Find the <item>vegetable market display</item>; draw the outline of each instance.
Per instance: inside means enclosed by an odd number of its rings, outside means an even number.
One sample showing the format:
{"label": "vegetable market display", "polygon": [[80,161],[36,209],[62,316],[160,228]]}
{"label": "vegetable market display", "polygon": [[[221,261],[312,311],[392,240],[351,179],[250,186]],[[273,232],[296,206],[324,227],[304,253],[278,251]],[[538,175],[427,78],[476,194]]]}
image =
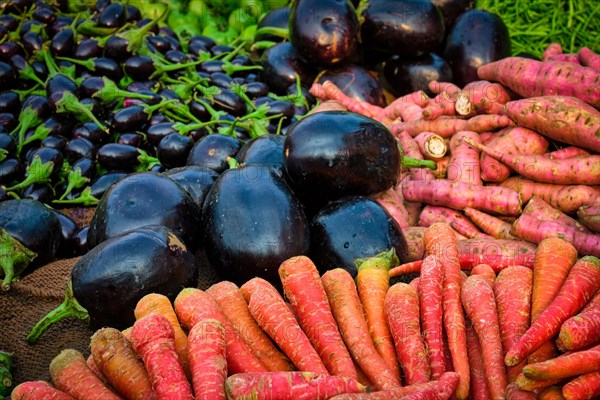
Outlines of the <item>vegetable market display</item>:
{"label": "vegetable market display", "polygon": [[[69,317],[81,319],[91,332],[89,357],[73,348],[62,349],[49,364],[50,379],[22,382],[11,392],[11,353],[0,353],[1,390],[17,399],[175,398],[440,399],[592,399],[600,396],[599,329],[600,233],[598,222],[600,199],[600,57],[593,41],[588,48],[546,43],[541,54],[515,56],[504,20],[463,1],[359,1],[229,2],[136,3],[52,4],[20,0],[3,4],[0,19],[0,129],[1,167],[0,237],[3,289],[52,260],[76,256],[63,302],[21,338],[33,345],[56,322]],[[90,221],[82,226],[66,215],[74,207],[94,207]],[[195,287],[207,264],[216,270],[221,281],[205,288]]]}

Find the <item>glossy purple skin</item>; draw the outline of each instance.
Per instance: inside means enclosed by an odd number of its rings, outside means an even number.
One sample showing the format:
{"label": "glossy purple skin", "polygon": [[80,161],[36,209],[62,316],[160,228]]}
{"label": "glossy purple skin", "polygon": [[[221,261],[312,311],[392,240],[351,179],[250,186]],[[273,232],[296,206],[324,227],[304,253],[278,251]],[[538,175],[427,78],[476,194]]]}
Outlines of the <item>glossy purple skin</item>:
{"label": "glossy purple skin", "polygon": [[337,87],[341,89],[343,93],[352,98],[372,104],[384,107],[386,102],[382,86],[379,82],[368,70],[361,66],[357,65],[346,65],[340,67],[327,70],[320,76],[318,81],[322,83],[328,80],[334,83]]}
{"label": "glossy purple skin", "polygon": [[451,66],[444,59],[433,53],[415,57],[392,56],[385,61],[381,69],[379,77],[385,88],[397,97],[417,91],[422,90],[432,97],[436,96],[429,90],[428,83],[434,80],[440,82],[452,82],[453,78]]}
{"label": "glossy purple skin", "polygon": [[264,52],[261,57],[260,63],[263,68],[261,75],[263,81],[269,85],[270,90],[277,94],[284,94],[290,85],[294,84],[296,79],[294,74],[298,74],[303,84],[310,85],[316,76],[317,72],[313,66],[308,65],[302,61],[297,53],[289,42],[284,42],[275,45]]}

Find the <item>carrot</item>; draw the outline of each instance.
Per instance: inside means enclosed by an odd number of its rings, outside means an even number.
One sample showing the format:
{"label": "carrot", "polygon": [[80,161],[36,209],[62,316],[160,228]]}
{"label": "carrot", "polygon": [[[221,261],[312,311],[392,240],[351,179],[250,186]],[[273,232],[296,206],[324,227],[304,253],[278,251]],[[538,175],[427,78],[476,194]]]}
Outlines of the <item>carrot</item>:
{"label": "carrot", "polygon": [[[493,285],[495,299],[496,299],[502,344],[504,351],[508,351],[518,340],[523,335],[530,325],[531,301],[531,297],[533,282],[533,273],[530,269],[520,266],[512,266],[500,271]],[[507,368],[507,378],[509,383],[514,382],[526,363],[524,362],[516,366]]]}
{"label": "carrot", "polygon": [[538,398],[538,400],[565,400],[564,396],[562,395],[562,391],[560,387],[556,386],[550,386],[545,389],[539,393]]}
{"label": "carrot", "polygon": [[525,391],[536,392],[546,388],[560,383],[562,381],[557,379],[539,380],[527,378],[524,374],[520,373],[515,382],[520,389]]}
{"label": "carrot", "polygon": [[383,206],[386,210],[394,219],[398,224],[400,228],[407,228],[409,225],[408,218],[408,212],[403,202],[402,197],[396,189],[392,187],[386,191],[373,195],[373,199]]}
{"label": "carrot", "polygon": [[533,196],[523,211],[522,215],[533,217],[539,220],[545,220],[555,222],[581,233],[591,233],[588,229],[576,220],[557,209],[551,206],[541,198]]}
{"label": "carrot", "polygon": [[561,326],[557,342],[560,350],[578,350],[594,344],[600,343],[600,308],[595,308],[578,314],[567,320]]}
{"label": "carrot", "polygon": [[539,316],[519,340],[507,353],[505,359],[506,365],[511,366],[517,365],[549,339],[559,333],[561,324],[569,318],[579,312],[600,286],[600,259],[590,256],[585,256],[575,263],[571,269],[560,290],[552,302]]}
{"label": "carrot", "polygon": [[224,388],[224,382],[227,377],[226,346],[226,340],[225,325],[217,319],[211,318],[207,318],[199,321],[190,329],[188,340],[190,366],[192,378],[192,383],[195,399],[216,400],[225,400],[226,396]]}
{"label": "carrot", "polygon": [[157,399],[193,399],[192,388],[187,379],[178,357],[175,344],[174,331],[168,319],[163,314],[150,314],[138,320],[133,324],[131,335],[132,343],[135,350],[143,361]]}
{"label": "carrot", "polygon": [[451,156],[448,167],[447,174],[447,179],[451,181],[458,181],[478,185],[482,185],[480,164],[479,159],[479,151],[464,143],[462,139],[466,137],[475,142],[481,143],[477,132],[467,131],[459,131],[453,135],[450,141],[450,148]]}
{"label": "carrot", "polygon": [[587,47],[583,47],[578,50],[577,57],[579,61],[583,66],[588,67],[600,72],[600,55],[596,53]]}
{"label": "carrot", "polygon": [[[275,288],[268,282],[261,278],[254,278],[241,286],[242,294],[249,283],[260,281],[262,286],[260,290],[253,291],[247,300],[250,312],[259,325],[275,342],[296,366],[299,370],[313,372],[327,376],[328,372],[318,353],[312,345],[306,334],[301,328],[296,318]],[[261,290],[264,286],[272,288],[269,290]]]}
{"label": "carrot", "polygon": [[345,343],[354,360],[373,383],[378,390],[386,389],[401,386],[399,380],[377,351],[373,342],[370,338],[369,330],[358,294],[355,283],[350,273],[343,269],[337,268],[324,273],[321,278],[333,314]]}
{"label": "carrot", "polygon": [[448,147],[444,138],[432,132],[425,131],[420,133],[414,137],[415,142],[417,143],[422,154],[425,159],[434,160],[438,160],[445,156],[448,150]]}
{"label": "carrot", "polygon": [[600,196],[596,200],[596,205],[590,206],[583,206],[579,208],[577,212],[578,220],[590,230],[596,233],[600,233],[600,205],[597,203],[600,202]]}
{"label": "carrot", "polygon": [[594,185],[600,184],[600,155],[581,156],[563,160],[556,160],[545,157],[542,155],[531,155],[525,154],[513,155],[499,152],[489,147],[473,141],[466,137],[462,139],[472,146],[508,165],[518,173],[524,177],[540,182],[559,184],[571,184]]}
{"label": "carrot", "polygon": [[526,365],[523,370],[523,374],[527,377],[533,379],[563,379],[596,371],[600,371],[600,344],[585,350],[572,352],[546,361]]}
{"label": "carrot", "polygon": [[434,206],[427,205],[423,209],[419,217],[418,225],[422,227],[428,227],[437,222],[444,222],[450,224],[453,229],[467,238],[488,238],[491,236],[484,234],[472,223],[463,215],[457,211],[446,207]]}
{"label": "carrot", "polygon": [[479,264],[475,266],[474,266],[471,271],[471,275],[476,275],[484,277],[492,286],[496,278],[496,274],[493,268],[487,264]]}
{"label": "carrot", "polygon": [[246,302],[239,288],[235,283],[227,281],[221,281],[214,284],[206,290],[206,294],[214,299],[222,313],[228,321],[230,325],[237,333],[248,345],[257,358],[271,371],[286,370],[293,370],[294,366],[287,357],[276,347],[268,336],[258,325],[252,316],[249,310]]}
{"label": "carrot", "polygon": [[164,315],[171,324],[173,328],[175,336],[176,349],[181,363],[187,376],[190,376],[189,364],[188,360],[187,337],[182,329],[170,299],[162,294],[156,293],[150,293],[141,298],[136,305],[134,312],[135,318],[138,319],[142,318],[147,315],[154,313],[158,313]]}
{"label": "carrot", "polygon": [[234,400],[252,399],[259,400],[291,399],[306,400],[323,400],[331,398],[339,394],[364,392],[366,388],[355,380],[347,377],[330,375],[320,375],[313,372],[289,371],[281,371],[277,372],[255,373],[242,373],[229,376],[225,382],[225,388],[227,395],[227,399]]}
{"label": "carrot", "polygon": [[350,355],[342,338],[330,308],[327,296],[317,268],[310,258],[302,255],[285,260],[280,266],[278,270],[283,287],[284,293],[296,315],[301,328],[307,335],[311,343],[316,350],[330,374],[344,376],[357,380],[357,373]]}
{"label": "carrot", "polygon": [[404,374],[406,384],[410,385],[430,381],[431,373],[425,348],[421,334],[420,323],[419,299],[417,290],[409,284],[397,283],[390,287],[385,296],[384,310],[392,336],[398,358]]}
{"label": "carrot", "polygon": [[484,211],[507,215],[517,215],[521,213],[521,203],[518,192],[511,189],[498,186],[482,186],[461,182],[453,182],[449,180],[441,179],[430,181],[424,181],[416,182],[412,181],[404,182],[402,186],[402,194],[407,201],[418,202],[422,202],[430,205],[443,206],[459,210],[469,207]]}
{"label": "carrot", "polygon": [[458,244],[450,226],[444,223],[435,223],[426,230],[424,239],[426,254],[436,256],[442,264],[443,276],[443,320],[453,364],[455,371],[460,375],[460,380],[456,394],[456,398],[463,399],[467,397],[469,388],[469,368],[466,347],[465,320],[461,304],[461,283],[460,266],[458,254]]}
{"label": "carrot", "polygon": [[548,58],[547,62],[563,62],[574,63],[580,65],[582,64],[579,61],[576,53],[562,53],[564,54],[560,54],[554,55]]}
{"label": "carrot", "polygon": [[[549,144],[547,140],[541,135],[534,131],[523,127],[510,127],[499,132],[485,145],[503,154],[543,154],[547,151]],[[489,182],[501,182],[507,179],[510,175],[512,170],[504,164],[486,154],[481,154],[481,176],[484,181]]]}
{"label": "carrot", "polygon": [[420,276],[419,294],[421,321],[423,333],[423,339],[428,350],[429,356],[429,362],[432,379],[437,379],[445,372],[445,368],[443,344],[443,324],[442,301],[442,290],[443,276],[442,265],[439,259],[434,255],[429,255],[423,261]]}
{"label": "carrot", "polygon": [[590,300],[584,307],[581,312],[584,312],[589,311],[595,309],[600,309],[600,291],[599,291],[595,293],[595,295]]}
{"label": "carrot", "polygon": [[435,133],[444,138],[448,138],[457,132],[462,131],[466,131],[485,132],[516,125],[508,116],[493,114],[495,115],[479,115],[469,119],[442,117],[432,120],[422,119],[397,123],[391,126],[393,132],[406,131],[410,136],[414,137],[420,133],[426,131]]}
{"label": "carrot", "polygon": [[590,154],[589,152],[585,150],[575,146],[568,146],[550,152],[544,153],[544,157],[545,156],[556,159],[565,159],[580,156],[586,156]]}
{"label": "carrot", "polygon": [[509,240],[516,239],[510,234],[511,224],[504,221],[494,216],[485,213],[470,207],[464,208],[464,214],[479,228],[488,235],[498,239],[505,239]]}
{"label": "carrot", "polygon": [[512,177],[500,183],[500,185],[517,191],[521,195],[522,201],[525,205],[532,198],[536,196],[542,199],[553,207],[565,213],[572,213],[576,211],[581,207],[592,205],[600,200],[600,196],[594,188],[584,185],[557,185],[545,183],[541,183],[519,177]]}
{"label": "carrot", "polygon": [[568,400],[583,400],[594,399],[600,396],[600,371],[593,372],[582,375],[565,384],[562,389],[563,396]]}
{"label": "carrot", "polygon": [[189,331],[198,321],[207,318],[213,318],[219,320],[225,325],[226,339],[226,355],[228,368],[228,372],[232,374],[240,372],[265,372],[269,370],[255,355],[250,347],[236,331],[221,312],[215,300],[205,292],[201,290],[193,288],[184,288],[177,296],[174,302],[174,306],[177,316],[183,327]]}
{"label": "carrot", "polygon": [[105,386],[93,372],[89,368],[84,357],[79,351],[72,349],[64,349],[57,355],[52,360],[50,364],[50,376],[55,387],[59,390],[69,395],[77,400],[93,400],[102,399],[117,400],[121,398]]}
{"label": "carrot", "polygon": [[530,392],[525,391],[521,390],[515,382],[508,384],[506,390],[506,400],[535,400],[536,396]]}
{"label": "carrot", "polygon": [[[405,156],[414,158],[415,159],[424,159],[417,144],[413,138],[406,132],[401,130],[396,130],[392,129],[393,134],[398,140],[403,151]],[[432,171],[426,168],[410,168],[408,171],[411,180],[433,180],[434,178]]]}
{"label": "carrot", "polygon": [[446,82],[440,82],[434,81],[429,84],[430,88],[436,86],[437,96],[430,101],[427,106],[423,109],[422,114],[423,118],[430,120],[433,120],[443,115],[447,115],[451,116],[456,115],[455,105],[456,97],[460,91],[460,88],[452,83]]}
{"label": "carrot", "polygon": [[[600,152],[600,139],[596,134],[598,125],[600,121],[600,111],[576,98],[565,96],[542,96],[513,101],[506,104],[506,114],[519,125],[534,130],[547,137],[564,143],[574,145],[597,153]],[[592,88],[582,86],[582,90],[592,90]],[[598,93],[598,84],[595,89]],[[595,73],[600,76],[599,72]]]}
{"label": "carrot", "polygon": [[347,110],[344,106],[340,104],[335,100],[321,100],[316,106],[312,107],[308,113],[308,114],[312,114],[325,111],[347,111]]}
{"label": "carrot", "polygon": [[416,277],[409,282],[409,284],[417,293],[417,300],[419,297],[420,279],[420,277]]}
{"label": "carrot", "polygon": [[563,50],[561,45],[558,43],[550,43],[543,52],[541,60],[545,62],[551,57],[556,55],[563,54]]}
{"label": "carrot", "polygon": [[486,378],[483,361],[481,345],[471,321],[469,321],[466,330],[467,349],[470,368],[470,397],[474,400],[486,400],[491,398]]}
{"label": "carrot", "polygon": [[94,354],[90,354],[86,360],[86,363],[92,372],[94,372],[99,379],[105,384],[107,383],[106,379],[98,368],[98,367],[94,360],[93,355]]}
{"label": "carrot", "polygon": [[90,343],[91,353],[95,364],[102,375],[110,385],[117,392],[126,399],[156,399],[152,385],[145,367],[130,343],[118,329],[107,327],[98,330],[92,335]]}
{"label": "carrot", "polygon": [[509,57],[480,66],[477,71],[479,78],[487,80],[499,82],[527,100],[533,96],[554,95],[574,96],[596,107],[600,107],[600,93],[598,89],[600,81],[600,73],[590,68],[566,62],[545,62],[519,57]]}
{"label": "carrot", "polygon": [[478,114],[501,114],[503,111],[503,105],[511,100],[511,96],[502,85],[496,83],[492,83],[488,81],[474,81],[469,83],[456,95],[455,104],[455,110],[458,115],[467,116],[472,116]]}
{"label": "carrot", "polygon": [[322,84],[314,82],[308,92],[314,96],[322,100],[334,100],[336,101],[347,109],[352,112],[361,114],[370,118],[376,119],[382,122],[381,118],[384,114],[383,109],[379,107],[366,102],[357,100],[349,97],[331,81],[326,81]]}
{"label": "carrot", "polygon": [[21,383],[14,387],[11,394],[11,400],[74,400],[74,398],[52,386],[49,382],[40,380],[38,381],[28,381]]}
{"label": "carrot", "polygon": [[505,369],[502,360],[503,353],[500,332],[496,303],[493,291],[492,285],[486,278],[472,274],[465,282],[461,291],[461,297],[463,306],[468,317],[472,321],[481,345],[485,374],[492,399],[503,399],[507,384],[507,379]]}
{"label": "carrot", "polygon": [[423,90],[419,90],[397,98],[394,100],[384,108],[384,114],[388,119],[393,121],[399,118],[402,118],[402,115],[406,112],[405,110],[415,105],[419,107],[424,107],[428,104],[431,99]]}
{"label": "carrot", "polygon": [[435,170],[433,172],[434,177],[437,179],[444,179],[447,177],[447,173],[448,165],[450,160],[450,156],[445,156],[440,159],[436,160],[436,164],[437,166]]}

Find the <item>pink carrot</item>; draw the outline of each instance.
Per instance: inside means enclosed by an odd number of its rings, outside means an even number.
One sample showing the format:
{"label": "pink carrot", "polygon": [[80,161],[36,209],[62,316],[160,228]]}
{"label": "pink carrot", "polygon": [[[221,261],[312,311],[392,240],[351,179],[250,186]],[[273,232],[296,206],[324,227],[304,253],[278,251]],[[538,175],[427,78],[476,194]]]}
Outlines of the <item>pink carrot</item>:
{"label": "pink carrot", "polygon": [[467,326],[466,335],[467,341],[467,348],[471,375],[470,388],[470,397],[474,400],[487,400],[491,398],[486,378],[483,360],[481,345],[474,327],[471,321],[467,321]]}
{"label": "pink carrot", "polygon": [[511,240],[515,238],[509,234],[512,225],[494,216],[484,213],[473,208],[468,207],[464,209],[464,214],[478,227],[484,232],[494,238]]}
{"label": "pink carrot", "polygon": [[468,138],[462,138],[465,142],[487,154],[506,164],[518,173],[524,177],[540,182],[559,184],[571,184],[594,185],[600,184],[600,155],[581,156],[563,160],[556,160],[545,157],[542,155],[512,155],[499,152],[489,147],[473,141]]}
{"label": "pink carrot", "polygon": [[410,136],[415,137],[420,133],[426,131],[435,133],[444,138],[448,138],[457,132],[465,131],[485,132],[516,125],[509,117],[502,115],[478,115],[469,119],[454,118],[448,117],[441,117],[434,120],[429,120],[423,119],[398,123],[393,125],[397,131],[406,131]]}
{"label": "pink carrot", "polygon": [[409,226],[408,219],[408,211],[407,211],[402,198],[398,192],[394,187],[389,189],[373,196],[373,197],[379,204],[383,206],[394,219],[398,224],[402,228],[406,228]]}
{"label": "pink carrot", "polygon": [[589,400],[596,399],[600,394],[600,370],[595,372],[591,372],[580,376],[565,384],[562,390],[563,396],[568,400]]}
{"label": "pink carrot", "polygon": [[546,156],[556,159],[565,159],[580,156],[585,156],[591,154],[585,150],[575,146],[568,146],[543,154]]}
{"label": "pink carrot", "polygon": [[41,381],[28,381],[18,384],[12,391],[11,396],[11,400],[75,400],[73,397],[57,389],[48,382],[39,380]]}
{"label": "pink carrot", "polygon": [[[519,125],[534,130],[547,137],[561,142],[577,146],[596,153],[600,153],[600,138],[597,134],[597,130],[600,123],[600,112],[592,106],[577,98],[564,96],[541,96],[512,101],[506,104],[507,115]],[[597,82],[595,86],[597,91],[599,86]],[[598,76],[600,80],[600,72],[596,72]],[[600,102],[595,107],[600,106]]]}
{"label": "pink carrot", "polygon": [[[493,287],[497,305],[502,345],[505,352],[513,346],[529,327],[530,323],[531,305],[531,297],[533,281],[533,274],[531,269],[520,266],[513,266],[503,270],[498,274]],[[524,362],[516,366],[507,368],[507,377],[509,383],[514,382],[526,363]]]}
{"label": "pink carrot", "polygon": [[405,199],[414,202],[422,202],[430,205],[443,206],[459,210],[469,207],[484,211],[506,215],[517,215],[521,213],[521,203],[518,192],[511,189],[498,186],[482,186],[461,182],[453,182],[449,180],[438,179],[433,181],[417,182],[412,181],[404,182],[402,186],[402,192]]}
{"label": "pink carrot", "polygon": [[460,87],[448,82],[439,82],[433,81],[428,85],[434,88],[437,84],[436,92],[438,93],[436,97],[431,100],[427,106],[423,109],[422,114],[423,118],[430,120],[433,120],[443,115],[450,115],[448,116],[456,115],[455,105],[456,97],[460,91]]}
{"label": "pink carrot", "polygon": [[476,143],[481,143],[477,132],[467,131],[460,131],[451,137],[450,144],[451,157],[450,159],[447,172],[447,179],[451,181],[459,181],[476,185],[482,185],[479,150],[469,146],[462,139],[467,138]]}
{"label": "pink carrot", "polygon": [[389,105],[384,108],[384,115],[390,120],[395,120],[402,117],[405,112],[406,108],[411,107],[416,105],[421,108],[426,106],[430,101],[429,97],[424,91],[420,90],[400,97],[391,102]]}
{"label": "pink carrot", "polygon": [[596,53],[587,47],[583,47],[578,51],[577,56],[579,61],[582,65],[593,69],[600,72],[600,55]]}
{"label": "pink carrot", "polygon": [[559,223],[568,228],[581,233],[590,233],[590,231],[583,225],[573,218],[572,218],[559,210],[551,206],[540,197],[534,196],[528,202],[523,211],[522,215],[530,216],[539,220],[544,220]]}
{"label": "pink carrot", "polygon": [[578,65],[582,65],[581,64],[576,53],[562,53],[564,54],[560,54],[554,55],[548,58],[547,62],[560,62],[573,63]]}
{"label": "pink carrot", "polygon": [[191,329],[188,336],[189,358],[190,369],[192,377],[193,390],[196,400],[225,400],[226,398],[224,387],[224,383],[227,376],[227,364],[225,355],[226,347],[226,342],[225,325],[220,321],[216,319],[207,318],[198,321]]}
{"label": "pink carrot", "polygon": [[503,361],[503,352],[496,304],[492,284],[483,277],[476,275],[471,275],[464,283],[461,293],[462,303],[465,309],[466,314],[473,323],[481,345],[485,374],[492,399],[504,400],[504,394],[507,384],[507,380],[505,368]]}
{"label": "pink carrot", "polygon": [[420,316],[418,292],[411,285],[399,282],[390,287],[385,297],[384,307],[389,328],[392,335],[400,364],[404,373],[405,379],[407,385],[426,382],[430,380],[431,374],[427,355],[421,334],[420,325]]}
{"label": "pink carrot", "polygon": [[242,373],[229,376],[225,382],[225,390],[227,394],[227,399],[232,400],[254,399],[259,400],[291,399],[298,400],[325,400],[340,394],[365,392],[365,387],[353,379],[347,377],[327,375],[320,375],[312,372],[290,371],[279,371],[277,372],[255,373]]}
{"label": "pink carrot", "polygon": [[596,205],[587,205],[583,206],[578,209],[577,214],[578,220],[590,230],[596,233],[600,233],[600,196],[596,200]]}
{"label": "pink carrot", "polygon": [[193,399],[192,389],[178,356],[176,349],[174,331],[172,326],[166,317],[161,314],[150,314],[134,322],[131,334],[132,345],[143,361],[155,392],[157,399],[167,398],[172,399]]}
{"label": "pink carrot", "polygon": [[496,83],[492,83],[488,81],[474,81],[469,83],[456,95],[455,108],[457,114],[464,116],[473,116],[479,114],[501,114],[504,109],[504,104],[511,100],[511,96],[502,85]]}
{"label": "pink carrot", "polygon": [[572,96],[580,99],[596,107],[600,107],[600,92],[599,88],[600,78],[600,72],[590,68],[567,62],[544,62],[518,57],[508,57],[497,61],[480,66],[477,72],[480,79],[499,82],[529,101],[531,97],[537,96],[552,95]]}
{"label": "pink carrot", "polygon": [[313,96],[323,100],[334,100],[336,101],[345,107],[350,111],[361,114],[374,119],[380,118],[383,114],[383,110],[382,108],[363,101],[359,101],[348,96],[331,81],[325,81],[323,84],[313,83],[310,92]]}
{"label": "pink carrot", "polygon": [[[491,148],[499,152],[506,154],[543,154],[547,151],[549,143],[543,136],[532,130],[521,127],[513,127],[504,129],[496,134],[486,145]],[[484,181],[489,182],[501,182],[507,179],[510,175],[512,171],[509,167],[490,156],[485,153],[481,155],[481,176]]]}
{"label": "pink carrot", "polygon": [[550,43],[546,48],[543,53],[542,56],[542,61],[548,61],[549,58],[556,55],[563,54],[563,50],[561,45],[558,43]]}
{"label": "pink carrot", "polygon": [[564,283],[556,297],[552,302],[539,316],[519,340],[509,350],[505,357],[505,363],[509,366],[517,365],[549,339],[558,334],[562,323],[572,316],[578,313],[600,287],[600,259],[590,256],[584,256],[571,269]]}
{"label": "pink carrot", "polygon": [[531,392],[525,391],[520,389],[516,383],[517,382],[513,382],[508,385],[506,389],[506,400],[536,400],[536,396]]}
{"label": "pink carrot", "polygon": [[565,350],[578,350],[594,344],[600,343],[600,307],[582,312],[568,319],[562,324],[557,341],[558,349]]}
{"label": "pink carrot", "polygon": [[418,145],[422,155],[426,159],[434,160],[438,160],[445,156],[448,150],[448,147],[445,140],[440,136],[432,132],[428,132],[424,131],[415,136],[414,140]]}
{"label": "pink carrot", "polygon": [[490,238],[490,236],[483,233],[463,215],[455,210],[446,207],[432,206],[429,205],[424,207],[420,215],[418,223],[419,227],[427,227],[436,222],[447,222],[451,227],[462,235],[468,238]]}

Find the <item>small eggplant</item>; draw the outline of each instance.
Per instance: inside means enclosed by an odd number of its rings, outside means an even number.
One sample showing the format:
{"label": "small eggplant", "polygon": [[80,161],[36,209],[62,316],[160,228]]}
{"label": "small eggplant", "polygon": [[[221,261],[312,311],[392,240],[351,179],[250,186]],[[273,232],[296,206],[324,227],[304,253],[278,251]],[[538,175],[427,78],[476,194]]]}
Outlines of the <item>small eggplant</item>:
{"label": "small eggplant", "polygon": [[123,330],[135,322],[134,310],[137,303],[143,296],[152,293],[163,294],[173,301],[182,288],[196,286],[199,272],[193,255],[173,231],[163,226],[147,226],[134,229],[112,238],[93,248],[78,260],[72,270],[64,302],[38,322],[27,335],[28,343],[35,343],[48,327],[64,318],[75,317],[88,323],[92,330],[108,326]]}
{"label": "small eggplant", "polygon": [[173,168],[166,171],[162,174],[168,177],[183,188],[192,198],[200,210],[201,210],[208,192],[220,174],[210,169],[197,166],[185,166],[183,167]]}
{"label": "small eggplant", "polygon": [[195,143],[188,156],[186,165],[195,165],[205,167],[220,173],[224,171],[228,168],[228,158],[235,157],[242,145],[241,141],[235,137],[218,134],[211,134],[204,137]]}
{"label": "small eggplant", "polygon": [[154,165],[160,163],[158,159],[147,154],[144,150],[127,144],[115,143],[108,143],[99,147],[97,154],[97,160],[100,166],[110,171],[122,171],[126,172],[141,171],[146,171]]}
{"label": "small eggplant", "polygon": [[261,74],[263,82],[267,83],[272,91],[277,94],[284,95],[288,87],[296,82],[296,74],[300,77],[301,82],[306,85],[311,85],[317,73],[313,66],[305,63],[300,58],[298,54],[289,42],[282,42],[271,47],[262,54],[260,61],[262,68]]}
{"label": "small eggplant", "polygon": [[100,199],[109,188],[114,184],[129,174],[124,172],[114,171],[116,172],[108,172],[100,176],[93,180],[90,186],[90,194],[94,197]]}
{"label": "small eggplant", "polygon": [[243,147],[239,151],[236,156],[236,160],[243,165],[250,165],[254,164],[266,166],[271,168],[283,175],[284,169],[284,148],[285,136],[274,134],[267,134],[255,138],[245,143]]}
{"label": "small eggplant", "polygon": [[161,165],[168,169],[179,167],[186,165],[186,161],[190,151],[194,145],[194,141],[190,137],[181,135],[177,133],[171,133],[160,140],[160,141],[156,147],[156,153]]}
{"label": "small eggplant", "polygon": [[102,49],[99,45],[98,41],[94,39],[88,38],[86,39],[82,39],[77,45],[74,51],[73,56],[75,59],[84,60],[100,57],[102,54]]}
{"label": "small eggplant", "polygon": [[430,96],[436,96],[429,90],[429,83],[434,80],[440,82],[453,82],[452,70],[449,64],[442,58],[434,53],[430,53],[419,57],[407,57],[394,55],[386,60],[381,67],[379,77],[382,82],[383,86],[395,96],[398,97],[420,90],[422,90]]}
{"label": "small eggplant", "polygon": [[50,47],[51,53],[55,56],[67,57],[72,55],[75,49],[75,38],[73,30],[69,29],[65,29],[56,34],[52,39]]}

